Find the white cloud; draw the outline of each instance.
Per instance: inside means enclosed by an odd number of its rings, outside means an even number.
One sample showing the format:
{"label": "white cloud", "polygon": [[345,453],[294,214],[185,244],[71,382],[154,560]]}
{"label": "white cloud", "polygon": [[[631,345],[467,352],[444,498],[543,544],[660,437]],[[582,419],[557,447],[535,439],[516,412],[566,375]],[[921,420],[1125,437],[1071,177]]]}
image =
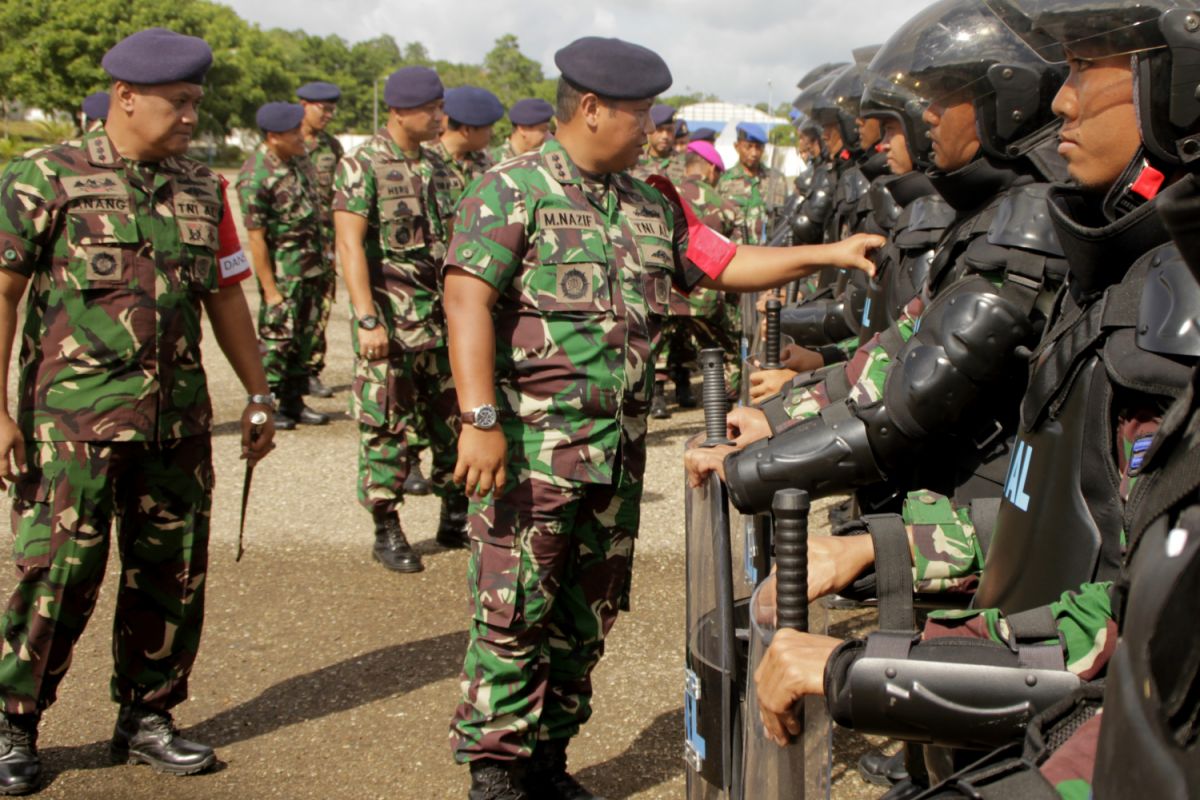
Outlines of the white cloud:
{"label": "white cloud", "polygon": [[616,36],[654,48],[667,60],[676,81],[669,93],[710,92],[729,102],[763,103],[771,90],[774,104],[793,97],[795,82],[812,67],[827,61],[848,61],[853,47],[881,42],[903,22],[929,3],[922,0],[809,0],[761,0],[738,3],[725,0],[609,0],[603,3],[535,0],[353,0],[331,3],[298,3],[294,0],[226,0],[241,16],[266,28],[302,29],[316,35],[337,34],[352,42],[389,34],[401,44],[420,40],[436,58],[477,64],[501,34],[515,33],[525,53],[541,62],[547,75],[556,75],[552,53],[575,38],[586,35]]}

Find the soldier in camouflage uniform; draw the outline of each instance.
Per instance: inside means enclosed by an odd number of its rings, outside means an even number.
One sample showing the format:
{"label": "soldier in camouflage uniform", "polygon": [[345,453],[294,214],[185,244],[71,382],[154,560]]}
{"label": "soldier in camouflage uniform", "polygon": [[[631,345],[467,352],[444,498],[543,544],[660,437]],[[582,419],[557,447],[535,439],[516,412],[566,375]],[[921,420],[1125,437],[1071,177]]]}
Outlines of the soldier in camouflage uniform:
{"label": "soldier in camouflage uniform", "polygon": [[678,187],[684,180],[684,155],[675,151],[676,137],[675,133],[676,127],[675,110],[671,105],[657,104],[651,108],[651,119],[656,128],[649,138],[645,151],[630,174],[643,181],[652,175],[659,174],[665,176]]}
{"label": "soldier in camouflage uniform", "polygon": [[319,328],[327,290],[326,229],[322,222],[316,176],[300,130],[304,110],[299,104],[267,103],[257,111],[257,121],[265,139],[242,165],[236,185],[249,241],[249,249],[261,292],[258,322],[264,369],[272,391],[280,401],[275,419],[276,429],[293,430],[298,423],[320,425],[328,423],[328,416],[308,408],[302,400],[309,381],[311,351],[320,335]]}
{"label": "soldier in camouflage uniform", "polygon": [[549,134],[550,121],[553,117],[554,110],[552,105],[546,101],[538,98],[525,98],[514,103],[508,114],[513,130],[504,143],[493,149],[491,156],[493,163],[499,163],[529,151],[539,149]]}
{"label": "soldier in camouflage uniform", "polygon": [[[444,164],[444,176],[438,180],[437,192],[446,197],[446,214],[450,213],[467,186],[493,164],[485,149],[491,140],[493,126],[504,114],[504,107],[493,93],[481,88],[465,86],[447,90],[444,97],[445,129],[437,140],[425,148]],[[409,472],[404,484],[405,494],[424,495],[430,493],[431,485],[421,472],[421,453],[430,447],[429,427],[431,423],[418,413],[408,428],[408,448]]]}
{"label": "soldier in camouflage uniform", "polygon": [[765,130],[759,125],[752,123],[739,123],[737,127],[737,141],[735,146],[739,159],[738,164],[723,173],[717,189],[723,196],[732,200],[741,209],[744,228],[743,241],[752,244],[765,242],[765,230],[770,210],[783,204],[787,190],[785,177],[776,170],[762,163],[767,137]]}
{"label": "soldier in camouflage uniform", "polygon": [[[660,346],[656,348],[656,379],[650,414],[654,418],[670,417],[665,400],[665,384],[669,376],[675,380],[677,402],[683,407],[695,407],[695,401],[690,388],[689,364],[698,359],[698,349],[718,347],[725,351],[727,388],[732,399],[738,397],[740,372],[737,367],[740,356],[740,316],[738,312],[738,294],[725,295],[713,289],[698,288],[686,295],[673,287],[670,300],[670,316],[664,325]],[[705,225],[736,242],[741,232],[739,209],[729,200],[720,196],[714,187],[724,168],[723,161],[713,146],[705,141],[689,144],[685,157],[685,175],[677,186],[681,196]]]}
{"label": "soldier in camouflage uniform", "polygon": [[317,81],[300,86],[296,93],[305,112],[301,129],[309,158],[315,168],[320,204],[325,269],[320,278],[322,292],[317,325],[311,330],[311,344],[304,346],[308,353],[308,376],[306,394],[324,398],[332,397],[333,392],[319,380],[325,364],[327,324],[336,295],[336,278],[332,213],[333,180],[338,162],[345,153],[340,142],[325,130],[336,111],[336,107],[341,95],[337,86],[329,82]]}
{"label": "soldier in camouflage uniform", "polygon": [[389,569],[408,573],[422,570],[420,556],[410,547],[397,516],[409,470],[409,437],[416,418],[425,420],[432,443],[434,489],[442,499],[442,518],[437,540],[448,546],[463,546],[466,521],[466,499],[453,483],[457,417],[454,389],[446,351],[438,272],[445,250],[444,218],[450,199],[437,191],[449,181],[441,160],[420,145],[437,137],[442,119],[443,87],[435,71],[420,67],[406,67],[390,75],[384,96],[390,110],[386,127],[341,160],[335,180],[334,211],[338,250],[353,308],[353,336],[356,358],[350,410],[360,429],[358,500],[373,516],[375,527],[374,557]]}
{"label": "soldier in camouflage uniform", "polygon": [[652,380],[650,345],[666,312],[672,280],[686,290],[705,277],[713,288],[746,290],[778,285],[830,262],[870,269],[862,255],[883,240],[870,236],[815,249],[738,248],[694,220],[667,180],[652,178],[673,200],[628,175],[649,132],[651,98],[670,84],[669,70],[655,53],[619,40],[587,37],[559,51],[558,138],[485,174],[458,204],[446,275],[447,319],[463,423],[456,476],[479,501],[472,507],[470,581],[473,617],[462,679],[463,697],[451,727],[455,759],[472,764],[471,798],[592,798],[566,771],[566,745],[591,714],[591,672],[600,657],[606,634],[627,602],[645,459],[646,418]]}
{"label": "soldier in camouflage uniform", "polygon": [[467,186],[492,166],[493,162],[487,152],[492,136],[493,125],[506,113],[503,105],[491,91],[477,87],[463,86],[447,90],[445,94],[446,131],[428,149],[442,161],[448,174],[446,192],[452,205],[457,203]]}
{"label": "soldier in camouflage uniform", "polygon": [[217,341],[252,396],[242,422],[242,456],[258,460],[272,447],[273,426],[269,419],[256,440],[250,413],[272,409],[243,292],[238,282],[249,274],[217,174],[185,157],[212,52],[202,40],[152,28],[118,42],[101,63],[112,77],[114,115],[103,129],[86,133],[81,142],[38,149],[12,162],[0,176],[0,314],[6,321],[0,387],[5,387],[18,303],[29,285],[21,350],[17,423],[0,403],[0,478],[11,483],[17,585],[0,624],[0,698],[0,794],[23,794],[37,787],[40,769],[35,743],[40,714],[52,704],[95,603],[106,566],[112,521],[116,518],[122,567],[116,604],[112,697],[121,707],[110,750],[115,759],[152,764],[157,770],[189,775],[215,763],[213,749],[178,737],[168,710],[186,698],[188,679],[199,645],[203,615],[212,481],[210,430],[212,418],[200,348],[202,307],[216,332]]}

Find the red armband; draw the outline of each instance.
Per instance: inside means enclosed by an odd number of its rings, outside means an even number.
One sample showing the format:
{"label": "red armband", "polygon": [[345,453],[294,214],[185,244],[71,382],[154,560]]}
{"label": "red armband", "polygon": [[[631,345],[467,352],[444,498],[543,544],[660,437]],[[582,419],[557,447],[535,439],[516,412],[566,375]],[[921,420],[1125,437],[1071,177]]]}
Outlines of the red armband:
{"label": "red armband", "polygon": [[681,208],[687,225],[689,240],[685,257],[712,280],[720,276],[736,254],[737,245],[704,224],[695,216],[687,202],[682,199],[673,185],[666,177],[659,175],[652,175],[647,182],[662,193],[676,206]]}
{"label": "red armband", "polygon": [[223,212],[218,229],[218,259],[219,269],[218,286],[223,287],[233,285],[249,277],[251,273],[250,263],[241,246],[233,216],[231,212],[227,194],[227,181],[223,176],[219,176],[223,206]]}

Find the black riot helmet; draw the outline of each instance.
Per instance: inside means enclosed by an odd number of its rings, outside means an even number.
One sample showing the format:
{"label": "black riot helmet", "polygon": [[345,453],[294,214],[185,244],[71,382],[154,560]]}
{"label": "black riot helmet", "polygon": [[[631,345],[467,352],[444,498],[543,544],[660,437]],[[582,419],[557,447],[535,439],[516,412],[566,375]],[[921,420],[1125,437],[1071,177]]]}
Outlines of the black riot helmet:
{"label": "black riot helmet", "polygon": [[1048,61],[1061,62],[1071,57],[1089,60],[1126,55],[1133,59],[1136,107],[1143,145],[1151,156],[1167,164],[1185,163],[1194,168],[1200,165],[1200,18],[1200,1],[1168,0],[986,0],[992,11]]}
{"label": "black riot helmet", "polygon": [[821,82],[821,91],[813,98],[811,116],[822,125],[837,125],[846,149],[856,156],[862,151],[857,126],[855,122],[860,110],[860,101],[863,90],[862,72],[856,64],[849,64],[830,75],[827,83]]}
{"label": "black riot helmet", "polygon": [[812,69],[803,76],[797,83],[797,88],[803,90],[822,78],[839,69],[846,66],[846,62],[826,62]]}
{"label": "black riot helmet", "polygon": [[861,114],[865,117],[890,117],[899,121],[904,128],[906,145],[915,169],[925,171],[933,165],[932,141],[929,136],[929,127],[923,116],[928,101],[903,84],[891,81],[868,71],[864,78],[865,87],[861,102]]}
{"label": "black riot helmet", "polygon": [[886,42],[870,64],[869,71],[876,81],[888,81],[931,104],[948,105],[969,101],[975,106],[978,134],[984,154],[1003,160],[1018,158],[1042,142],[1059,125],[1050,105],[1066,73],[1064,67],[1046,62],[987,6],[983,0],[938,0],[909,20]]}

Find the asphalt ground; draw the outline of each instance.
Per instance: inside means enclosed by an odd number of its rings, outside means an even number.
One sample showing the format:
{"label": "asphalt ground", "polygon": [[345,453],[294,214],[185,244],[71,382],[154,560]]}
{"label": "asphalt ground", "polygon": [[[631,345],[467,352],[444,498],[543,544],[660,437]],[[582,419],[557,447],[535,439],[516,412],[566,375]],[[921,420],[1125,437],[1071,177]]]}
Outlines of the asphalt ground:
{"label": "asphalt ground", "polygon": [[[326,383],[337,390],[335,398],[309,402],[334,417],[330,425],[277,434],[278,447],[255,471],[243,561],[234,561],[243,471],[237,423],[245,395],[207,330],[204,351],[215,411],[214,456],[216,476],[204,638],[191,681],[191,700],[175,710],[185,735],[216,747],[220,763],[206,774],[182,778],[158,774],[146,767],[110,764],[107,745],[117,709],[108,698],[117,558],[113,555],[95,615],[82,638],[56,704],[44,716],[39,739],[46,781],[40,796],[51,798],[464,798],[470,776],[449,757],[448,722],[459,696],[458,679],[468,619],[465,551],[444,551],[433,542],[439,505],[434,497],[409,498],[402,511],[403,524],[426,562],[424,572],[404,575],[388,572],[371,559],[371,518],[355,501],[357,428],[346,413],[352,363],[347,295],[341,286],[330,327]],[[633,610],[618,620],[595,676],[595,715],[569,750],[571,769],[584,784],[609,798],[684,798],[683,743],[684,557],[682,447],[703,428],[701,412],[692,409],[650,424],[642,527],[634,561]],[[853,733],[838,732],[835,741],[834,796],[840,800],[877,797],[881,792],[858,779],[853,764],[869,744]],[[849,633],[873,622],[869,611],[835,613],[835,632]],[[16,578],[12,569],[0,570],[0,592],[9,593]],[[827,531],[823,512],[813,516],[813,533]],[[253,280],[244,284],[252,309],[258,302]]]}

